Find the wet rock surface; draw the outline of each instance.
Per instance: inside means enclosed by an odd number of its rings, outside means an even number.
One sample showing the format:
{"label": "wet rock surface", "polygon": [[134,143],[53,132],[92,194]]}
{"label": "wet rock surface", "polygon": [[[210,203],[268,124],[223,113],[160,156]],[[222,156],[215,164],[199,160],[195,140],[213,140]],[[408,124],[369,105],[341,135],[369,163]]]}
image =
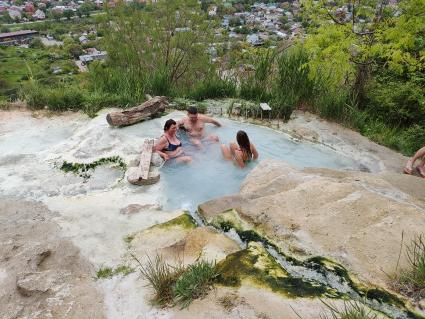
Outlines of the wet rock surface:
{"label": "wet rock surface", "polygon": [[[425,200],[421,194],[425,194],[425,181],[415,177],[392,173],[372,174],[357,172],[345,172],[326,169],[309,169],[299,170],[280,161],[267,160],[260,163],[250,174],[242,185],[240,194],[210,201],[200,205],[199,210],[207,221],[211,222],[225,210],[235,208],[241,218],[258,232],[268,238],[287,254],[303,259],[313,256],[325,256],[337,261],[343,265],[361,282],[367,285],[377,285],[390,290],[388,274],[395,273],[403,232],[405,242],[409,242],[415,234],[420,234],[425,228]],[[399,268],[407,267],[407,258],[403,254],[400,259]]]}

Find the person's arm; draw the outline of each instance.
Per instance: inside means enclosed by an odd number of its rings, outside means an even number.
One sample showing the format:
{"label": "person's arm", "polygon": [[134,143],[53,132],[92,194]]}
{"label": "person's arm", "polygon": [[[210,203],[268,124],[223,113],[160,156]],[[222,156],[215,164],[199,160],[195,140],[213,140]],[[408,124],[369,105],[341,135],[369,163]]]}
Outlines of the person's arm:
{"label": "person's arm", "polygon": [[179,129],[182,128],[184,129],[185,118],[183,118],[177,121],[177,126]]}
{"label": "person's arm", "polygon": [[168,160],[169,159],[169,155],[162,151],[167,145],[168,142],[167,141],[165,137],[161,137],[158,142],[154,147],[154,152],[158,153],[164,160]]}
{"label": "person's arm", "polygon": [[257,159],[259,155],[256,149],[254,144],[251,143],[251,151],[253,156],[253,160],[256,160]]}
{"label": "person's arm", "polygon": [[222,126],[221,123],[214,119],[210,117],[203,115],[202,117],[202,121],[205,123],[209,123],[213,124],[218,127],[221,127]]}

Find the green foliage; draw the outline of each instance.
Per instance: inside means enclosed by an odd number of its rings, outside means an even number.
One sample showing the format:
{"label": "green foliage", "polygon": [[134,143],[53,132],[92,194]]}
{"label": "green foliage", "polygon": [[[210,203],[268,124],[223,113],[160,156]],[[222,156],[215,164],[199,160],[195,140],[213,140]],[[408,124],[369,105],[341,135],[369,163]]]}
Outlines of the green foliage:
{"label": "green foliage", "polygon": [[230,80],[226,79],[222,79],[218,76],[213,76],[210,78],[206,79],[195,86],[193,90],[190,94],[190,97],[196,100],[202,100],[210,98],[215,98],[232,97],[236,96],[236,86],[234,82]]}
{"label": "green foliage", "polygon": [[[208,55],[206,49],[209,42],[212,22],[206,19],[206,15],[200,11],[199,5],[196,0],[184,1],[169,1],[161,0],[143,9],[136,8],[123,4],[108,12],[103,25],[106,49],[108,53],[108,60],[102,69],[93,73],[93,79],[98,89],[118,94],[130,103],[139,103],[146,93],[152,94],[171,95],[175,92],[187,92],[209,73]],[[111,19],[115,27],[111,30],[110,23]]]}
{"label": "green foliage", "polygon": [[40,38],[39,37],[35,37],[37,38],[32,39],[29,44],[29,47],[32,48],[39,49],[43,49],[44,47],[44,46]]}
{"label": "green foliage", "polygon": [[261,52],[257,55],[253,57],[254,60],[255,70],[242,80],[241,80],[239,97],[249,100],[254,100],[264,102],[271,100],[271,82],[273,78],[272,73],[273,68],[275,59],[275,52],[268,50],[267,51]]}
{"label": "green foliage", "polygon": [[155,259],[153,261],[149,256],[146,265],[142,265],[138,259],[133,256],[139,264],[141,273],[144,278],[148,281],[150,285],[153,289],[155,293],[153,300],[155,304],[163,306],[169,305],[173,303],[173,291],[172,291],[174,283],[176,282],[178,278],[184,271],[184,267],[180,265],[181,266],[173,267],[166,263],[160,255],[156,255]]}
{"label": "green foliage", "polygon": [[93,91],[95,92],[90,92],[85,95],[85,99],[83,109],[83,111],[91,117],[95,117],[98,111],[103,108],[110,107],[115,107],[120,105],[120,97],[114,94],[110,94],[97,91]]}
{"label": "green foliage", "polygon": [[407,252],[406,253],[409,265],[409,268],[402,271],[399,275],[398,280],[400,284],[405,285],[405,289],[409,290],[415,297],[419,297],[419,299],[425,297],[425,235],[416,235],[412,240],[410,244],[407,248]]}
{"label": "green foliage", "polygon": [[135,271],[132,267],[125,265],[120,265],[115,268],[116,269],[109,267],[101,267],[96,273],[96,277],[99,279],[103,279],[110,278],[116,275],[120,274],[124,276],[126,276],[131,273]]}
{"label": "green foliage", "polygon": [[157,255],[153,261],[149,256],[144,266],[133,254],[133,258],[139,263],[141,274],[149,283],[155,293],[152,303],[162,306],[172,305],[178,302],[182,307],[186,307],[195,299],[204,296],[210,288],[218,274],[216,270],[216,265],[206,261],[198,261],[186,268],[180,264],[174,267],[164,261],[161,255]]}
{"label": "green foliage", "polygon": [[199,261],[194,264],[189,266],[178,279],[175,283],[173,289],[173,294],[176,301],[182,305],[182,307],[187,307],[193,300],[205,295],[212,285],[215,279],[218,275],[215,264],[205,261]]}
{"label": "green foliage", "polygon": [[71,172],[82,177],[86,179],[90,177],[92,172],[99,166],[109,164],[114,164],[120,168],[124,173],[128,167],[122,158],[118,156],[112,156],[114,157],[101,158],[93,162],[89,163],[72,163],[64,161],[60,167],[61,170],[66,173]]}
{"label": "green foliage", "polygon": [[389,81],[375,82],[369,87],[367,95],[368,100],[367,103],[368,112],[389,125],[394,126],[400,126],[407,127],[415,123],[425,123],[425,86],[420,86],[411,81],[397,81],[391,80]]}
{"label": "green foliage", "polygon": [[74,12],[71,10],[64,10],[63,15],[67,20],[72,20],[70,19],[74,16]]}

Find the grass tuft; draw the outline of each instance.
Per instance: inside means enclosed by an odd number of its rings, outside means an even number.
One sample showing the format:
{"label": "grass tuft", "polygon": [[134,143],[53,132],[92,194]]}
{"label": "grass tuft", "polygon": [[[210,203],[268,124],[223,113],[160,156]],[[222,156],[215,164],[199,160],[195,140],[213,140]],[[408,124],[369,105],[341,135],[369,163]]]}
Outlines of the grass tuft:
{"label": "grass tuft", "polygon": [[188,267],[178,279],[175,284],[173,290],[173,294],[176,301],[181,304],[183,308],[187,307],[193,300],[204,296],[211,287],[215,279],[218,275],[215,264],[207,261],[198,261],[198,262]]}
{"label": "grass tuft", "polygon": [[152,287],[155,293],[152,302],[157,305],[162,306],[171,306],[179,303],[183,308],[188,306],[194,299],[204,296],[211,287],[214,281],[218,276],[215,263],[204,261],[197,261],[195,264],[185,267],[180,263],[176,266],[172,266],[164,261],[161,255],[156,255],[154,259],[148,257],[146,264],[142,264],[133,254],[132,257],[138,262],[142,276],[148,281],[148,285]]}
{"label": "grass tuft", "polygon": [[170,265],[163,260],[162,256],[158,255],[152,260],[148,255],[148,261],[144,266],[133,254],[133,258],[139,263],[140,267],[140,271],[142,275],[149,283],[149,284],[153,289],[155,293],[153,300],[152,300],[154,304],[162,306],[173,305],[173,294],[172,287],[184,270],[184,267],[181,265],[174,267]]}
{"label": "grass tuft", "polygon": [[401,270],[395,279],[395,285],[401,292],[410,296],[417,300],[421,299],[425,297],[425,235],[417,235],[412,239],[411,243],[407,246],[406,253],[409,265],[408,269]]}
{"label": "grass tuft", "polygon": [[321,315],[320,318],[323,319],[374,319],[378,318],[377,314],[373,311],[367,308],[359,303],[350,301],[344,302],[344,306],[343,309],[339,309],[323,301],[322,301],[330,311],[330,314],[326,315]]}

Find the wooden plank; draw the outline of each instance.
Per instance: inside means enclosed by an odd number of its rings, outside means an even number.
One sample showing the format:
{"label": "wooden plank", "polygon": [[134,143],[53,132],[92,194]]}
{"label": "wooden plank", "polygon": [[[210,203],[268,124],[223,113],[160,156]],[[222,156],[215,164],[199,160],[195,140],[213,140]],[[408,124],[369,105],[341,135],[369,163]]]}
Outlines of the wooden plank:
{"label": "wooden plank", "polygon": [[260,103],[260,106],[263,111],[271,111],[271,107],[266,103]]}
{"label": "wooden plank", "polygon": [[151,160],[153,148],[154,146],[154,140],[152,139],[146,139],[143,145],[142,151],[139,164],[139,170],[140,178],[144,179],[148,179]]}

